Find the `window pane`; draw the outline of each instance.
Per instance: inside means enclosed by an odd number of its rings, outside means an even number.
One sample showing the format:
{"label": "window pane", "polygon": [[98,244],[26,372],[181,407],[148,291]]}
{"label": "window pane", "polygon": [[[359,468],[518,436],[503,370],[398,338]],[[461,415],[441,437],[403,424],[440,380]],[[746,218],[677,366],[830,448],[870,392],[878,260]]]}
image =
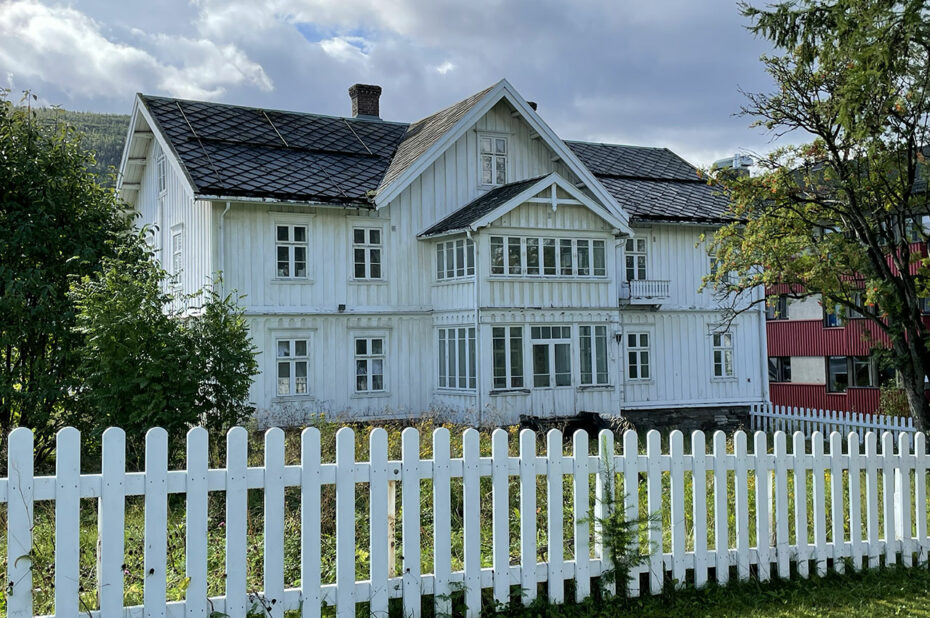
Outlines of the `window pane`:
{"label": "window pane", "polygon": [[593,276],[606,276],[605,245],[603,241],[593,241]]}
{"label": "window pane", "polygon": [[646,351],[642,351],[640,354],[640,371],[642,379],[648,379],[650,375],[649,364],[649,353]]}
{"label": "window pane", "polygon": [[277,240],[280,241],[285,241],[285,242],[289,240],[289,230],[288,226],[277,226]]}
{"label": "window pane", "polygon": [[375,245],[381,244],[381,231],[377,229],[369,229],[369,243]]}
{"label": "window pane", "polygon": [[637,279],[642,280],[646,279],[646,256],[637,256]]}
{"label": "window pane", "polygon": [[600,326],[595,328],[595,366],[597,375],[595,382],[599,384],[606,384],[608,380],[607,374],[606,327]]}
{"label": "window pane", "polygon": [[581,384],[591,384],[593,381],[591,327],[587,326],[581,326],[579,338],[580,352],[580,374]]}
{"label": "window pane", "polygon": [[383,375],[383,359],[374,359],[370,361],[371,371],[372,376],[378,376]]}
{"label": "window pane", "polygon": [[372,379],[372,390],[377,391],[385,390],[384,389],[383,374],[373,374]]}
{"label": "window pane", "polygon": [[361,228],[355,228],[353,231],[353,239],[355,244],[365,244],[365,230]]}
{"label": "window pane", "polygon": [[464,244],[464,240],[458,240],[455,245],[456,255],[456,276],[461,277],[465,274],[464,270],[465,266],[464,251],[465,251]]}
{"label": "window pane", "polygon": [[306,262],[306,247],[296,246],[294,249],[294,258],[295,262]]}
{"label": "window pane", "polygon": [[290,356],[290,341],[278,341],[277,350],[278,348],[277,356],[281,358],[285,358]]}
{"label": "window pane", "polygon": [[506,174],[506,159],[503,157],[496,157],[496,178],[495,183],[501,185],[507,183]]}
{"label": "window pane", "polygon": [[627,343],[628,347],[636,347],[637,343],[637,336],[634,334],[628,334],[627,339]]}
{"label": "window pane", "polygon": [[489,153],[492,151],[491,144],[491,138],[485,137],[480,139],[480,153]]}
{"label": "window pane", "polygon": [[482,184],[492,184],[493,179],[492,164],[492,156],[488,155],[482,155],[481,160],[481,180]]}
{"label": "window pane", "polygon": [[547,238],[543,240],[543,259],[544,275],[556,275],[556,262],[555,239]]}
{"label": "window pane", "polygon": [[518,238],[512,237],[508,239],[508,274],[521,274],[522,270],[521,265],[521,254],[520,239]]}
{"label": "window pane", "polygon": [[293,228],[294,238],[294,242],[306,242],[306,227],[302,226],[296,226]]}
{"label": "window pane", "polygon": [[438,243],[437,248],[437,278],[442,280],[445,276],[444,253],[443,245]]}
{"label": "window pane", "polygon": [[535,238],[526,238],[527,275],[539,275],[539,239]]}
{"label": "window pane", "polygon": [[290,394],[290,364],[286,362],[278,363],[277,395],[285,395]]}
{"label": "window pane", "polygon": [[371,340],[371,351],[372,355],[383,355],[383,339],[378,338]]}
{"label": "window pane", "polygon": [[300,394],[304,394],[308,392],[308,367],[306,361],[300,361],[295,363],[295,393]]}
{"label": "window pane", "polygon": [[507,144],[506,139],[501,138],[497,138],[495,141],[495,152],[498,154],[506,154],[506,146]]}
{"label": "window pane", "polygon": [[848,385],[848,366],[846,357],[829,357],[828,364],[828,390],[832,392],[846,392]]}
{"label": "window pane", "polygon": [[561,275],[565,276],[569,276],[573,274],[572,263],[572,241],[568,239],[562,239],[560,242],[560,259]]}
{"label": "window pane", "polygon": [[454,246],[452,242],[448,242],[445,246],[446,246],[445,252],[446,256],[446,278],[453,278],[455,275]]}
{"label": "window pane", "polygon": [[294,266],[294,277],[306,277],[307,273],[306,262],[302,262],[295,261]]}
{"label": "window pane", "polygon": [[447,387],[447,382],[446,378],[447,374],[446,341],[446,330],[441,328],[438,332],[439,340],[439,387]]}
{"label": "window pane", "polygon": [[522,327],[512,327],[510,330],[510,344],[511,364],[510,369],[511,383],[511,387],[516,388],[521,388],[524,386],[523,379],[523,358]]}
{"label": "window pane", "polygon": [[467,366],[466,353],[467,355],[466,329],[458,329],[457,353],[458,371],[458,388],[467,388],[467,375],[466,377]]}
{"label": "window pane", "polygon": [[852,386],[867,387],[872,386],[871,373],[871,365],[868,357],[854,357],[853,362],[854,373]]}
{"label": "window pane", "polygon": [[373,279],[380,279],[382,273],[381,269],[380,250],[376,249],[371,249],[370,254],[371,262],[369,268],[369,277]]}
{"label": "window pane", "polygon": [[555,386],[571,386],[571,346],[567,343],[555,344]]}
{"label": "window pane", "polygon": [[491,237],[491,270],[492,274],[503,274],[504,270],[503,243],[503,237]]}
{"label": "window pane", "polygon": [[299,357],[303,357],[307,356],[307,340],[296,340],[294,343],[294,352],[295,356]]}
{"label": "window pane", "polygon": [[548,344],[537,344],[533,346],[534,387],[550,387],[549,370],[549,348]]}
{"label": "window pane", "polygon": [[469,367],[468,371],[469,381],[469,388],[476,388],[476,352],[475,329],[471,327],[468,331],[468,345]]}
{"label": "window pane", "polygon": [[468,239],[466,242],[467,266],[467,275],[474,275],[475,262],[474,261],[474,242]]}
{"label": "window pane", "polygon": [[648,334],[643,333],[639,335],[640,342],[640,346],[646,348],[644,347],[648,347]]}
{"label": "window pane", "polygon": [[355,344],[356,348],[356,355],[363,355],[367,354],[367,339],[357,339]]}
{"label": "window pane", "polygon": [[628,368],[629,378],[634,379],[638,379],[639,375],[637,363],[638,355],[637,353],[632,351],[628,353]]}
{"label": "window pane", "polygon": [[590,276],[590,265],[589,242],[585,240],[579,240],[577,243],[577,255],[578,259],[577,272],[579,276]]}
{"label": "window pane", "polygon": [[507,387],[507,383],[506,374],[507,370],[506,361],[506,341],[504,337],[504,328],[494,327],[492,331],[493,338],[492,343],[493,383],[493,387],[497,389],[502,389]]}

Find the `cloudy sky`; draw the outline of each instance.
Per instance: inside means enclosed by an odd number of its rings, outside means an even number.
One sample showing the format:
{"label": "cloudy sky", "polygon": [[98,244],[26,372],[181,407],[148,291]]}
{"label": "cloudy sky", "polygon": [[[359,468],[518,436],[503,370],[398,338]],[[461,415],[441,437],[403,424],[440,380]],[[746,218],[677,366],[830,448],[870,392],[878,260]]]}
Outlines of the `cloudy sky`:
{"label": "cloudy sky", "polygon": [[694,163],[705,164],[738,151],[764,151],[770,149],[769,137],[734,115],[743,99],[738,90],[765,91],[772,87],[757,58],[769,48],[746,31],[734,0],[355,0],[92,0],[68,2],[25,0],[0,0],[0,87],[34,91],[43,102],[79,110],[129,113],[133,92],[138,92],[348,116],[347,87],[356,82],[380,84],[384,89],[381,106],[384,119],[414,121],[506,77],[527,99],[539,102],[539,113],[563,138],[670,147]]}

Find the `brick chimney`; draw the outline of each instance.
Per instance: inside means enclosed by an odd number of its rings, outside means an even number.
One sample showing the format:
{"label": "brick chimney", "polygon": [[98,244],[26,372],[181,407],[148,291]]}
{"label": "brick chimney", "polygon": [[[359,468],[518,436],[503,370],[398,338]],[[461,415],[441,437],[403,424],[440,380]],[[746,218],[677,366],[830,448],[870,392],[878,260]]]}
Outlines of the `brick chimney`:
{"label": "brick chimney", "polygon": [[351,86],[348,91],[352,104],[352,116],[366,118],[380,118],[379,105],[379,101],[382,89],[379,85],[357,84]]}

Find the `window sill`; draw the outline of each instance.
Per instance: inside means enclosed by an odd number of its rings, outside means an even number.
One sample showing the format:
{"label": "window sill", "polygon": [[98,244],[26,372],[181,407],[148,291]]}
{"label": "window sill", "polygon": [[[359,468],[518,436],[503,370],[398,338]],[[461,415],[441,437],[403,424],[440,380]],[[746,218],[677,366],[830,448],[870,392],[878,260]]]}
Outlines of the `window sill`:
{"label": "window sill", "polygon": [[488,281],[503,281],[512,282],[516,281],[525,282],[566,282],[589,283],[608,283],[610,280],[608,276],[580,276],[558,275],[506,275],[497,274],[488,276]]}
{"label": "window sill", "polygon": [[711,380],[712,383],[734,383],[739,381],[738,377],[734,376],[728,377],[712,377]]}
{"label": "window sill", "polygon": [[637,379],[630,378],[625,381],[629,384],[638,385],[650,385],[655,384],[655,380],[651,378],[649,379]]}
{"label": "window sill", "polygon": [[521,388],[523,389],[501,389],[491,390],[489,393],[490,396],[526,396],[530,395],[530,389]]}
{"label": "window sill", "polygon": [[611,391],[615,389],[614,385],[606,384],[598,384],[594,385],[581,385],[577,387],[577,390],[582,392],[597,391]]}
{"label": "window sill", "polygon": [[272,398],[270,402],[274,403],[301,402],[311,401],[315,401],[315,397],[312,394],[308,393],[306,394],[282,395],[278,395]]}
{"label": "window sill", "polygon": [[359,279],[351,278],[347,280],[347,284],[354,285],[388,285],[388,280],[384,279]]}
{"label": "window sill", "polygon": [[434,391],[435,394],[443,395],[474,396],[476,395],[476,388],[460,388],[438,387]]}
{"label": "window sill", "polygon": [[304,285],[313,284],[314,280],[310,278],[296,278],[298,277],[290,278],[276,277],[271,279],[271,283],[274,285],[285,285],[289,284]]}
{"label": "window sill", "polygon": [[434,280],[434,285],[440,286],[445,285],[450,285],[468,283],[470,284],[474,282],[474,275],[470,275],[462,277],[454,278],[438,279]]}
{"label": "window sill", "polygon": [[349,398],[356,399],[383,398],[390,397],[390,392],[386,391],[378,391],[374,392],[354,392]]}

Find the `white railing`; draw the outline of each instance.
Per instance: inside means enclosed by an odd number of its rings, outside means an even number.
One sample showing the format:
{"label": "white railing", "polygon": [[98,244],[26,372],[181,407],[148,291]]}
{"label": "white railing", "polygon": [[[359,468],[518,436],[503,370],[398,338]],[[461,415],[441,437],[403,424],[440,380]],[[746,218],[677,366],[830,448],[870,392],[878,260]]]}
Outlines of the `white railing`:
{"label": "white railing", "polygon": [[659,300],[669,298],[669,292],[670,282],[663,280],[633,280],[628,282],[629,288],[629,297],[631,301],[652,300]]}
{"label": "white railing", "polygon": [[771,433],[777,430],[788,432],[800,431],[809,437],[816,431],[825,436],[834,431],[842,433],[856,432],[862,434],[869,431],[882,432],[888,431],[897,439],[902,432],[912,433],[916,431],[912,418],[907,417],[814,409],[775,405],[769,403],[761,405],[754,405],[750,411],[752,429]]}
{"label": "white railing", "polygon": [[[247,468],[247,431],[237,427],[226,436],[226,467],[208,470],[208,432],[198,427],[187,434],[187,470],[168,469],[166,431],[156,428],[146,435],[145,472],[125,472],[125,436],[119,428],[104,433],[102,474],[81,474],[80,435],[72,428],[59,432],[55,476],[33,476],[31,431],[17,428],[9,437],[9,477],[0,479],[0,502],[7,503],[7,615],[17,617],[33,615],[34,504],[54,500],[54,611],[56,616],[206,616],[214,613],[243,618],[258,599],[272,618],[296,609],[304,616],[320,616],[322,606],[335,606],[337,617],[355,617],[358,603],[367,603],[367,615],[387,615],[389,598],[401,598],[403,616],[419,616],[422,596],[431,595],[437,614],[450,614],[452,593],[463,592],[468,616],[479,615],[482,588],[492,589],[495,602],[508,603],[512,585],[521,588],[522,603],[532,602],[542,581],[552,603],[564,602],[566,580],[573,580],[576,601],[589,596],[595,579],[610,565],[598,528],[615,503],[627,517],[663,513],[647,530],[648,542],[638,548],[645,558],[629,585],[629,594],[659,593],[666,582],[749,580],[752,565],[759,580],[790,576],[792,562],[800,576],[897,563],[925,565],[930,544],[927,532],[927,457],[925,435],[901,433],[896,450],[891,433],[865,435],[863,452],[858,435],[831,434],[826,454],[824,440],[775,433],[771,450],[766,433],[756,433],[749,453],[746,433],[715,433],[708,450],[703,432],[692,433],[688,452],[682,432],[672,432],[664,451],[657,431],[646,434],[644,452],[634,431],[622,435],[622,449],[615,449],[613,433],[602,432],[591,450],[587,433],[577,432],[569,455],[558,430],[547,433],[545,455],[537,454],[537,436],[525,429],[512,449],[504,429],[493,432],[488,456],[480,455],[478,431],[464,432],[460,457],[451,457],[449,431],[440,428],[432,434],[432,459],[420,458],[421,438],[414,428],[403,431],[400,460],[388,460],[388,434],[379,428],[369,435],[370,461],[356,461],[354,432],[345,427],[336,433],[335,462],[320,463],[320,432],[314,428],[303,430],[298,465],[285,465],[285,434],[273,428],[264,435],[264,465]],[[124,609],[125,519],[128,495],[144,513],[144,605]],[[79,604],[79,546],[82,498],[98,500],[99,529],[97,590],[100,608]],[[182,600],[166,601],[166,534],[169,494],[185,494],[185,587]],[[263,591],[247,593],[248,490],[263,490]],[[289,558],[301,568],[297,587],[285,587],[285,488],[299,495],[299,516],[293,499],[288,509],[300,518],[299,556]],[[208,568],[208,503],[220,494],[225,510],[224,552],[225,566]],[[391,575],[391,509],[399,482],[402,575]],[[421,539],[421,508],[432,510],[432,538]],[[335,548],[329,556],[320,524],[334,524]],[[511,558],[511,523],[519,532],[519,559]],[[453,568],[453,538],[461,540],[461,568]],[[358,573],[356,552],[368,552],[370,569]],[[360,548],[356,535],[357,526],[370,530],[370,544]],[[370,496],[367,512],[356,512],[357,493]],[[544,535],[537,536],[537,506],[544,510]],[[323,582],[321,564],[335,565],[333,579]],[[544,538],[546,562],[540,562],[537,538]],[[421,572],[424,556],[434,563],[433,573]],[[491,567],[482,567],[482,546],[490,556]],[[208,587],[225,593],[208,599]],[[332,510],[322,513],[321,494]],[[432,481],[421,496],[422,480]],[[572,479],[566,496],[562,482]]]}

